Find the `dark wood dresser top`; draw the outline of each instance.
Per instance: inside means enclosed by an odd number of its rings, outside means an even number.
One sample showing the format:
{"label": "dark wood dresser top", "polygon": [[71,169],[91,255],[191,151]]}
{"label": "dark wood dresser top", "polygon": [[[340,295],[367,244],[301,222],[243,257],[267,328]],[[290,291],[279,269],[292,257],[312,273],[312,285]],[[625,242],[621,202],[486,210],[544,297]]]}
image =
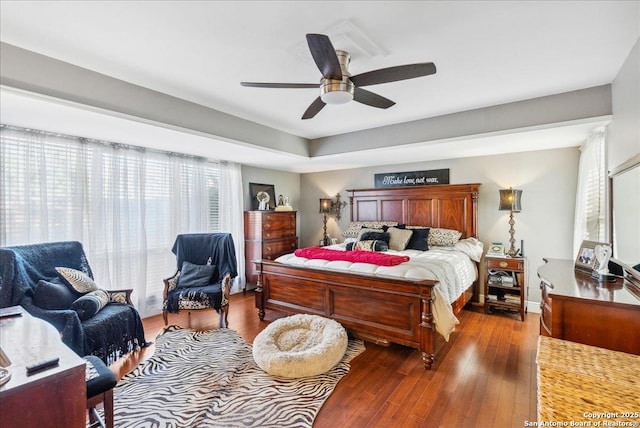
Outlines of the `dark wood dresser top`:
{"label": "dark wood dresser top", "polygon": [[600,283],[591,277],[590,273],[574,270],[574,260],[558,259],[545,259],[546,263],[538,269],[538,277],[550,287],[550,296],[555,299],[586,299],[598,303],[629,305],[640,307],[640,288],[622,278],[616,278],[616,282],[608,283]]}

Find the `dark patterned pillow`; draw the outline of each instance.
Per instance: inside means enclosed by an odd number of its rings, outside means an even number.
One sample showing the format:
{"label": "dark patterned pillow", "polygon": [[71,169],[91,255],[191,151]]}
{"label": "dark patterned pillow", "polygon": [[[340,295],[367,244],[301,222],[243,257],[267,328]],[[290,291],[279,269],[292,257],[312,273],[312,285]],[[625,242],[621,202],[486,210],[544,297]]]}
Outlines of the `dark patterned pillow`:
{"label": "dark patterned pillow", "polygon": [[387,251],[389,248],[386,242],[379,240],[366,240],[362,241],[358,241],[351,243],[347,244],[347,251],[374,251],[378,252]]}
{"label": "dark patterned pillow", "polygon": [[104,290],[99,289],[85,294],[81,297],[77,299],[72,303],[71,308],[76,311],[81,321],[84,321],[92,317],[108,304],[110,300],[109,294]]}
{"label": "dark patterned pillow", "polygon": [[85,293],[93,291],[100,289],[95,282],[87,275],[83,272],[71,268],[63,267],[56,267],[55,269],[60,277],[67,283],[76,291],[80,293]]}

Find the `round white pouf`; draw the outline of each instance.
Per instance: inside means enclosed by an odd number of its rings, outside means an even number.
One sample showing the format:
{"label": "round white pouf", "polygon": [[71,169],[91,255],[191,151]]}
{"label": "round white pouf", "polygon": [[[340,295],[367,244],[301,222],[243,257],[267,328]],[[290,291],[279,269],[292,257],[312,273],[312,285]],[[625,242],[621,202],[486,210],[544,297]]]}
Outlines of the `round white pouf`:
{"label": "round white pouf", "polygon": [[340,362],[347,350],[348,338],[345,330],[337,321],[314,315],[299,314],[279,319],[273,322],[257,335],[253,343],[253,357],[258,366],[266,372],[272,375],[290,378],[312,376],[326,372]]}

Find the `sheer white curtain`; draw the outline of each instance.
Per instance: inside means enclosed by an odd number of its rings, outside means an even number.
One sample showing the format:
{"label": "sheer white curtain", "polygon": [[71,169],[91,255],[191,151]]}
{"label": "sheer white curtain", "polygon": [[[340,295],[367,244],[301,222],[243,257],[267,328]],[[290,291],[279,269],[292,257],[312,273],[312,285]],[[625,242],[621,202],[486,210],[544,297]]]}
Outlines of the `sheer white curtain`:
{"label": "sheer white curtain", "polygon": [[603,242],[605,238],[605,212],[606,208],[605,197],[605,189],[607,176],[605,162],[605,141],[606,135],[604,130],[598,130],[593,132],[581,147],[575,211],[573,253],[576,257],[583,240]]}
{"label": "sheer white curtain", "polygon": [[232,292],[236,292],[243,289],[246,282],[245,271],[243,201],[243,194],[241,168],[239,164],[227,162],[221,162],[220,167],[219,205],[219,217],[220,219],[219,230],[231,233],[233,237],[236,250],[236,254],[238,274],[231,287]]}
{"label": "sheer white curtain", "polygon": [[[181,233],[229,231],[233,234],[239,263],[244,261],[242,214],[242,184],[239,165],[208,162],[202,159],[42,132],[2,126],[0,132],[0,246],[56,241],[76,240],[82,242],[97,283],[104,289],[134,288],[132,299],[143,316],[159,313],[162,308],[163,279],[175,273],[176,262],[171,250],[176,235]],[[236,291],[244,284],[241,278],[236,285]],[[238,269],[244,278],[244,267],[239,265]]]}

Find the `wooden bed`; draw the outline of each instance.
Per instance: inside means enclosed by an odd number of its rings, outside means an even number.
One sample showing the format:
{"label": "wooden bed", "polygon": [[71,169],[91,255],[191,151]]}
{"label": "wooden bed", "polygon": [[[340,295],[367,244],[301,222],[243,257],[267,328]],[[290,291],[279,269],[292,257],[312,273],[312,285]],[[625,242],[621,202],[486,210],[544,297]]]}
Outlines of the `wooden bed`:
{"label": "wooden bed", "polygon": [[[267,309],[283,311],[287,313],[302,313],[315,314],[334,319],[357,337],[379,344],[395,343],[421,350],[425,370],[433,366],[436,335],[432,311],[432,289],[436,282],[431,280],[413,280],[322,270],[296,266],[291,266],[268,260],[257,261],[258,280],[255,298],[259,316],[263,320]],[[348,190],[352,221],[395,221],[409,225],[437,227],[459,230],[463,234],[462,238],[477,237],[477,201],[479,184],[461,184]],[[473,296],[477,289],[477,280],[453,304],[454,313],[458,313]]]}

